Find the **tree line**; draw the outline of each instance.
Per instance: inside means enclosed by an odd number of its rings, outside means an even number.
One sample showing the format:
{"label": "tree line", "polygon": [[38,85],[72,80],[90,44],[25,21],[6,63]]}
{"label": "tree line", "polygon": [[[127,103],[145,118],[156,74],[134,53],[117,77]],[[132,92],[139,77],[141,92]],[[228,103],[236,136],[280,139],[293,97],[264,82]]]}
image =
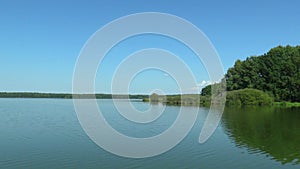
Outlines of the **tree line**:
{"label": "tree line", "polygon": [[[288,45],[289,46],[280,46],[273,48],[268,52],[260,56],[252,56],[243,61],[237,60],[232,68],[229,68],[223,80],[226,80],[226,85],[227,91],[232,91],[250,88],[260,90],[266,93],[270,96],[274,98],[275,101],[283,101],[300,102],[300,46],[293,47]],[[211,94],[211,85],[210,85],[202,89],[201,95],[205,96]],[[219,85],[218,83],[213,85]]]}

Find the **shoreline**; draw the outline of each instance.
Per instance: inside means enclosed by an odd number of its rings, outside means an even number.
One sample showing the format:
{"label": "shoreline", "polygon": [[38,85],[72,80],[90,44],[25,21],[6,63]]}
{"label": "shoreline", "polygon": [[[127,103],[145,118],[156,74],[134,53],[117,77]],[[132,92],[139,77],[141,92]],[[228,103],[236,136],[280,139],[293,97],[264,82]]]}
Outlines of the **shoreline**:
{"label": "shoreline", "polygon": [[[210,97],[206,96],[201,96],[200,94],[184,95],[176,94],[178,95],[174,95],[158,96],[165,99],[152,101],[151,100],[149,95],[137,94],[123,95],[125,94],[115,94],[117,95],[108,94],[96,93],[95,95],[91,94],[81,94],[59,93],[49,93],[27,92],[0,92],[0,98],[25,98],[48,99],[122,99],[139,100],[143,102],[154,103],[160,103],[168,105],[177,106],[191,106],[210,107]],[[274,102],[268,106],[277,107],[300,107],[300,102],[295,102],[281,101],[279,102]],[[225,105],[228,106],[255,106],[259,107],[262,105]],[[195,100],[195,96],[200,98]],[[188,102],[185,102],[187,98]],[[183,96],[183,98],[180,97]]]}

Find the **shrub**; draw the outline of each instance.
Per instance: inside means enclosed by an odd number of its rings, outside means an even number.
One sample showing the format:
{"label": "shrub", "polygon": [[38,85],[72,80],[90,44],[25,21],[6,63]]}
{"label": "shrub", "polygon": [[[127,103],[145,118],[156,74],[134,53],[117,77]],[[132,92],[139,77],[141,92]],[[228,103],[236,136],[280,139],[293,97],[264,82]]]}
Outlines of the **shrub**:
{"label": "shrub", "polygon": [[266,93],[265,93],[262,91],[255,89],[249,89],[248,88],[244,89],[227,92],[226,104],[229,105],[272,105],[273,101],[273,98]]}

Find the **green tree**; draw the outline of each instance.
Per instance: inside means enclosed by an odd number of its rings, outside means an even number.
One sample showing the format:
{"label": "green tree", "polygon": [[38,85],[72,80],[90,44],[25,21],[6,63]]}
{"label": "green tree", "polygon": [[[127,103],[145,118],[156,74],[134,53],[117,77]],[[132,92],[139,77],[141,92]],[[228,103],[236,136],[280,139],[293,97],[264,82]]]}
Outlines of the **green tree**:
{"label": "green tree", "polygon": [[299,71],[300,63],[300,46],[293,47],[289,46],[281,47],[283,46],[279,46],[272,49],[267,53],[261,56],[253,56],[248,58],[244,61],[237,60],[234,66],[228,70],[225,76],[227,83],[227,90],[229,91],[243,89],[248,88],[252,88],[264,91],[275,97],[275,100],[280,101],[300,101],[300,69]]}

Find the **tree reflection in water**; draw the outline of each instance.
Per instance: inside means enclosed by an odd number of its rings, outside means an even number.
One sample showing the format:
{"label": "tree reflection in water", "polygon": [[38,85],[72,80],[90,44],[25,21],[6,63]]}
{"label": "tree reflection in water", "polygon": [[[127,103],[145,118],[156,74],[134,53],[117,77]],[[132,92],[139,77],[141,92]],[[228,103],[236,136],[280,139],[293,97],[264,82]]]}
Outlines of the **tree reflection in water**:
{"label": "tree reflection in water", "polygon": [[222,122],[225,130],[228,135],[235,143],[239,147],[246,147],[250,153],[255,153],[266,154],[276,161],[279,161],[283,164],[289,163],[296,164],[300,164],[300,108],[284,108],[256,107],[232,108],[227,107],[223,115]]}

